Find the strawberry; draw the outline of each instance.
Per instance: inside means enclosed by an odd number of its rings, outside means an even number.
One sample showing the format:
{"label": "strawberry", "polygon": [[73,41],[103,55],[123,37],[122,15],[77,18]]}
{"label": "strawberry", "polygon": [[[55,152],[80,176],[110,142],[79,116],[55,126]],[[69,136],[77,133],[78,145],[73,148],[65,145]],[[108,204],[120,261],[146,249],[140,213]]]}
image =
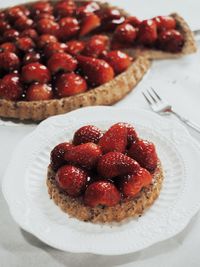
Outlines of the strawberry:
{"label": "strawberry", "polygon": [[41,57],[39,53],[32,51],[27,53],[26,53],[23,58],[23,63],[24,65],[29,64],[35,62],[39,62],[41,59]]}
{"label": "strawberry", "polygon": [[124,175],[136,173],[140,166],[136,161],[129,157],[119,152],[109,152],[101,157],[98,162],[98,166],[97,167],[99,175],[103,177],[108,179],[111,178]]}
{"label": "strawberry", "polygon": [[85,45],[85,48],[82,53],[87,56],[92,57],[99,57],[99,56],[103,51],[108,49],[109,42],[109,38],[105,35],[95,35],[87,41]]}
{"label": "strawberry", "polygon": [[126,198],[127,197],[135,197],[141,190],[143,186],[143,179],[141,175],[137,175],[139,174],[137,173],[129,175],[122,177],[122,178],[120,182],[120,190]]}
{"label": "strawberry", "polygon": [[92,2],[87,2],[82,6],[81,6],[76,9],[76,13],[79,19],[80,18],[81,18],[89,13],[92,13],[97,11],[100,10],[100,7],[98,3],[96,2],[90,1]]}
{"label": "strawberry", "polygon": [[81,53],[84,49],[85,47],[85,43],[82,41],[73,40],[66,43],[67,46],[66,51],[67,52],[72,55],[76,55]]}
{"label": "strawberry", "polygon": [[106,56],[104,57],[105,61],[109,63],[111,67],[113,67],[115,74],[118,74],[124,71],[130,66],[132,62],[132,58],[127,55],[126,53],[122,52],[119,50],[116,50],[108,52]]}
{"label": "strawberry", "polygon": [[52,20],[51,19],[43,18],[44,19],[40,19],[37,23],[37,29],[40,34],[45,34],[56,35],[59,30],[59,24]]}
{"label": "strawberry", "polygon": [[59,21],[60,29],[58,33],[58,38],[64,41],[65,41],[77,35],[78,32],[80,28],[79,23],[77,19],[73,17],[67,17],[63,18]]}
{"label": "strawberry", "polygon": [[28,29],[32,27],[34,22],[33,21],[32,19],[25,17],[27,16],[23,16],[19,18],[18,18],[15,23],[15,28],[20,31],[22,31],[26,29]]}
{"label": "strawberry", "polygon": [[136,28],[131,25],[132,24],[126,23],[122,23],[124,24],[119,25],[116,29],[114,33],[113,39],[117,40],[122,43],[132,44],[135,41],[137,33]]}
{"label": "strawberry", "polygon": [[27,51],[33,50],[33,49],[35,46],[35,44],[31,38],[27,37],[23,37],[19,38],[16,42],[16,45],[18,49],[24,52],[29,52]]}
{"label": "strawberry", "polygon": [[125,17],[122,16],[122,17],[115,19],[111,19],[113,20],[106,21],[102,23],[99,30],[102,32],[111,32],[115,31],[116,28],[120,25],[125,22]]}
{"label": "strawberry", "polygon": [[52,21],[55,21],[55,18],[52,14],[48,13],[41,13],[37,15],[34,17],[35,22],[36,21],[38,21],[42,19],[48,19]]}
{"label": "strawberry", "polygon": [[74,1],[68,0],[62,0],[60,1],[59,1],[55,4],[54,9],[56,16],[61,17],[61,18],[64,17],[71,16],[75,13],[76,9],[76,3],[75,5]]}
{"label": "strawberry", "polygon": [[67,45],[66,47],[66,44],[57,42],[52,41],[54,42],[49,42],[49,43],[45,45],[44,50],[44,54],[46,58],[52,57],[51,56],[55,53],[64,53],[66,49]]}
{"label": "strawberry", "polygon": [[4,42],[5,41],[10,42],[14,42],[19,38],[20,34],[19,32],[13,29],[11,29],[6,31],[5,31],[3,35]]}
{"label": "strawberry", "polygon": [[154,44],[157,39],[157,26],[155,21],[150,19],[148,20],[143,20],[139,26],[138,38],[137,38],[139,43],[145,45],[150,45]]}
{"label": "strawberry", "polygon": [[39,48],[44,48],[47,44],[52,43],[58,42],[58,39],[53,35],[48,34],[45,34],[41,35],[38,39],[37,44]]}
{"label": "strawberry", "polygon": [[28,37],[35,41],[38,39],[38,34],[35,29],[28,29],[24,30],[22,33],[21,31],[20,37]]}
{"label": "strawberry", "polygon": [[139,139],[136,142],[132,143],[132,144],[128,152],[128,156],[129,156],[134,159],[144,168],[151,172],[155,170],[157,166],[158,159],[156,151],[154,144],[145,140]]}
{"label": "strawberry", "polygon": [[51,152],[50,158],[50,162],[51,168],[55,171],[60,167],[66,163],[64,156],[65,152],[72,148],[74,146],[70,143],[66,142],[62,143],[61,143],[54,147],[54,148]]}
{"label": "strawberry", "polygon": [[7,52],[16,53],[17,51],[15,44],[14,44],[11,42],[7,42],[0,45],[0,52]]}
{"label": "strawberry", "polygon": [[119,123],[117,124],[122,125],[126,127],[127,129],[127,139],[128,147],[130,147],[132,143],[136,141],[138,138],[138,136],[134,128],[131,124],[127,123]]}
{"label": "strawberry", "polygon": [[107,153],[113,151],[124,153],[125,153],[126,148],[127,144],[127,129],[125,125],[118,123],[116,124],[115,124],[108,129],[101,138],[99,142],[99,146],[100,145],[103,152],[103,153]]}
{"label": "strawberry", "polygon": [[26,95],[26,99],[29,101],[34,101],[49,100],[53,98],[53,92],[51,87],[46,84],[34,83],[36,84],[32,84],[27,90]]}
{"label": "strawberry", "polygon": [[109,8],[105,8],[101,9],[98,11],[97,12],[98,15],[103,22],[107,22],[112,20],[115,19],[120,19],[122,16],[121,12],[116,8],[112,8],[108,7]]}
{"label": "strawberry", "polygon": [[175,29],[176,27],[176,21],[173,17],[167,16],[158,16],[152,19],[156,22],[157,28],[157,30],[160,32],[164,30],[168,30]]}
{"label": "strawberry", "polygon": [[121,196],[115,185],[108,181],[96,181],[89,185],[85,192],[84,197],[84,203],[89,206],[91,207],[95,207],[99,205],[112,206],[118,204],[121,198]]}
{"label": "strawberry", "polygon": [[87,13],[87,15],[82,19],[79,35],[82,36],[83,36],[89,33],[93,30],[99,26],[100,26],[101,22],[99,17],[96,14],[92,13]]}
{"label": "strawberry", "polygon": [[182,34],[176,30],[172,30],[174,29],[170,30],[164,31],[159,34],[158,41],[157,45],[159,49],[169,52],[174,53],[182,52],[181,51],[184,45],[184,38]]}
{"label": "strawberry", "polygon": [[106,61],[99,59],[78,55],[77,58],[80,67],[83,72],[88,78],[88,82],[93,86],[97,86],[105,83],[108,82],[114,78],[114,73],[113,69]]}
{"label": "strawberry", "polygon": [[95,144],[90,142],[91,143],[87,143],[72,147],[70,150],[65,153],[65,160],[71,163],[87,169],[91,169],[96,166],[97,163],[99,159],[102,154],[101,150],[99,146]]}
{"label": "strawberry", "polygon": [[82,127],[75,132],[73,139],[73,143],[74,145],[78,145],[84,143],[92,142],[93,143],[98,143],[100,138],[102,134],[100,129],[95,126],[91,125],[87,125]]}
{"label": "strawberry", "polygon": [[19,68],[20,62],[19,58],[15,53],[9,52],[4,52],[0,53],[0,70],[2,69],[6,71],[10,71],[17,70]]}
{"label": "strawberry", "polygon": [[21,96],[23,91],[22,84],[20,83],[20,79],[18,75],[16,74],[8,74],[7,76],[6,74],[0,82],[0,98],[3,98],[7,100],[15,101],[19,99],[20,99]]}
{"label": "strawberry", "polygon": [[37,62],[33,62],[33,63],[28,64],[24,66],[23,65],[22,72],[22,80],[26,83],[38,82],[39,83],[47,83],[50,81],[51,77],[50,73],[46,66],[41,64]]}
{"label": "strawberry", "polygon": [[125,23],[128,23],[135,27],[139,27],[140,23],[141,25],[141,20],[138,18],[134,16],[129,16],[131,17],[126,18]]}
{"label": "strawberry", "polygon": [[50,58],[47,63],[47,66],[49,70],[50,70],[52,74],[54,74],[60,71],[66,72],[70,72],[75,70],[77,67],[77,60],[70,55],[71,54],[63,53],[54,53]]}
{"label": "strawberry", "polygon": [[83,78],[79,75],[76,74],[72,72],[72,73],[63,74],[59,77],[58,78],[56,82],[56,86],[57,96],[61,98],[64,97],[70,96],[81,93],[85,92],[87,89],[87,84],[84,78]]}
{"label": "strawberry", "polygon": [[77,167],[70,165],[65,165],[58,169],[58,170],[56,174],[55,179],[57,182],[60,188],[64,190],[68,195],[75,197],[79,196],[84,190],[86,187],[88,176],[88,174],[83,170]]}
{"label": "strawberry", "polygon": [[140,168],[137,172],[137,176],[140,176],[142,180],[143,184],[144,188],[145,187],[151,184],[153,176],[151,175],[149,171],[143,168]]}
{"label": "strawberry", "polygon": [[8,30],[10,30],[11,27],[8,22],[5,21],[0,19],[0,32],[1,34]]}
{"label": "strawberry", "polygon": [[31,8],[32,10],[32,14],[33,16],[37,15],[41,13],[51,13],[53,9],[52,5],[47,1],[38,1],[34,3],[33,3]]}
{"label": "strawberry", "polygon": [[12,21],[16,20],[21,17],[25,16],[29,16],[30,14],[30,12],[28,8],[22,5],[20,5],[12,7],[7,10],[7,15],[8,19]]}

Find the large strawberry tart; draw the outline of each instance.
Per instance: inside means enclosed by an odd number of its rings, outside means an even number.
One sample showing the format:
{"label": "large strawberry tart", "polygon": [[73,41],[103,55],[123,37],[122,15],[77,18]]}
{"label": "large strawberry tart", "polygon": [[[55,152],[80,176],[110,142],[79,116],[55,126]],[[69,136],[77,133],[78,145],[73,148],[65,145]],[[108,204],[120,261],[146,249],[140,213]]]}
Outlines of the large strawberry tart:
{"label": "large strawberry tart", "polygon": [[51,151],[50,164],[48,168],[47,183],[48,191],[50,196],[59,207],[70,216],[83,221],[98,222],[105,223],[114,221],[119,222],[126,218],[141,215],[155,200],[159,195],[162,186],[163,176],[161,163],[157,155],[155,147],[153,143],[140,138],[132,125],[125,123],[116,123],[110,127],[107,131],[103,132],[95,126],[91,125],[83,126],[75,132],[72,141],[59,144]]}

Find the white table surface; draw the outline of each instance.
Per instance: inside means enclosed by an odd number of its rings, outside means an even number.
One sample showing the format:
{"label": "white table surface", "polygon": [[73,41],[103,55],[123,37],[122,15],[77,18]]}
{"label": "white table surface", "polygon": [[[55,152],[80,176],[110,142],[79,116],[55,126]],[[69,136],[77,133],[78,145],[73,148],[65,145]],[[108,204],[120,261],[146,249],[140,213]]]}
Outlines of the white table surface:
{"label": "white table surface", "polygon": [[[135,266],[140,267],[145,266],[200,267],[200,255],[199,251],[200,243],[200,213],[198,213],[184,231],[169,240],[156,244],[142,251],[122,256],[98,256],[90,254],[76,254],[61,252],[50,247],[40,241],[32,235],[21,230],[11,217],[6,203],[0,191],[0,267],[27,267],[44,266],[53,267],[68,266],[72,267],[87,266],[87,267],[100,266],[106,267],[113,266]],[[123,100],[115,105],[121,107],[134,107],[149,108],[142,97],[141,91],[151,86],[155,87],[160,94],[165,97],[175,106],[177,111],[183,115],[195,121],[200,125],[200,50],[197,54],[185,57],[178,60],[167,60],[154,62],[152,68],[135,90],[131,93]],[[199,16],[200,4],[199,0],[161,0],[110,0],[110,2],[123,7],[140,17],[150,17],[159,14],[165,14],[176,11],[183,15],[190,25],[192,29],[200,29],[200,21]],[[0,181],[9,161],[10,156],[15,147],[22,138],[36,127],[35,125],[22,125],[24,126],[10,127],[0,126]],[[0,7],[25,1],[10,0],[4,1],[0,0]],[[192,131],[190,132],[196,139],[200,141],[200,135]],[[200,159],[196,159],[198,163]]]}

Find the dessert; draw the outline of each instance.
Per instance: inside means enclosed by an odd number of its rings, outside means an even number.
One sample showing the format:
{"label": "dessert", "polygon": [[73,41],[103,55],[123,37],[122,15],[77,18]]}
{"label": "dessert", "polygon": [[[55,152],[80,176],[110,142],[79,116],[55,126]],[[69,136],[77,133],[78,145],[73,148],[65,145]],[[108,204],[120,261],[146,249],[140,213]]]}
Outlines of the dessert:
{"label": "dessert", "polygon": [[[0,12],[0,116],[8,118],[28,119],[39,121],[53,115],[64,113],[80,107],[91,105],[110,105],[118,101],[131,91],[143,76],[150,66],[149,58],[159,58],[178,57],[195,51],[195,44],[192,33],[184,20],[176,14],[168,16],[159,16],[149,20],[140,21],[137,17],[130,16],[124,11],[116,7],[112,7],[105,3],[89,1],[58,0],[60,1],[40,1],[8,8]],[[18,75],[20,86],[13,86],[13,80],[9,84],[10,75]],[[14,94],[5,90],[4,80]],[[34,97],[30,97],[29,91],[34,91]],[[51,93],[46,93],[46,88],[51,88]]]}
{"label": "dessert", "polygon": [[89,221],[94,223],[119,222],[127,218],[141,215],[146,209],[152,205],[155,200],[159,195],[162,186],[163,176],[162,167],[154,144],[139,137],[133,126],[127,123],[116,123],[110,127],[107,131],[103,132],[97,127],[93,125],[87,125],[82,127],[75,132],[72,141],[67,141],[56,146],[51,152],[47,176],[47,185],[50,198],[66,213],[71,217],[84,221]]}

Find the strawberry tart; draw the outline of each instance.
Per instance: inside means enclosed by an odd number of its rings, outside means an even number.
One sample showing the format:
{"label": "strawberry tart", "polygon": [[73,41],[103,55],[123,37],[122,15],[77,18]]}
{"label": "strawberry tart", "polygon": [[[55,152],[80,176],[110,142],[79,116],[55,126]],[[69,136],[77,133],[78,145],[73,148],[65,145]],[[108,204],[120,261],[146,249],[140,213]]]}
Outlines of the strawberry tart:
{"label": "strawberry tart", "polygon": [[147,208],[151,206],[159,195],[162,186],[163,178],[163,173],[161,163],[157,155],[155,145],[151,142],[141,139],[138,135],[133,126],[127,123],[116,123],[110,127],[107,131],[103,132],[95,126],[91,125],[87,125],[82,127],[75,132],[72,141],[60,143],[51,151],[50,160],[47,177],[47,185],[50,198],[65,212],[71,217],[74,217],[80,220],[96,223],[119,222],[127,218],[141,215]]}
{"label": "strawberry tart", "polygon": [[83,1],[62,0],[58,1],[40,1],[12,7],[0,11],[0,116],[7,118],[28,119],[39,121],[53,115],[65,113],[81,107],[95,105],[110,105],[120,100],[136,86],[150,66],[149,58],[160,58],[179,57],[196,51],[195,42],[191,31],[186,23],[179,15],[175,14],[168,16],[160,16],[143,21],[134,16],[130,16],[124,11],[116,7],[112,7],[107,4],[96,1]]}

